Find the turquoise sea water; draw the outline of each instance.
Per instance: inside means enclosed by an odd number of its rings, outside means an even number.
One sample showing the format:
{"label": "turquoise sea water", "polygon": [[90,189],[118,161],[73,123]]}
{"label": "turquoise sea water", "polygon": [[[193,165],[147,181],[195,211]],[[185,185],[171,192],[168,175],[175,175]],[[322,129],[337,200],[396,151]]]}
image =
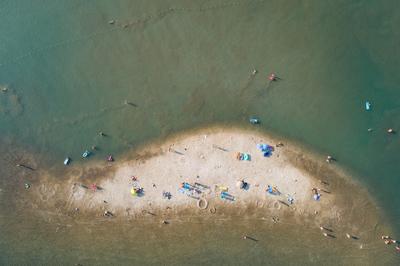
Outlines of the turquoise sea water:
{"label": "turquoise sea water", "polygon": [[[272,133],[293,139],[322,153],[330,154],[337,158],[340,165],[350,170],[372,193],[400,235],[400,198],[398,194],[400,165],[400,134],[388,135],[385,130],[390,127],[400,131],[400,77],[397,72],[400,67],[399,33],[396,26],[400,24],[399,5],[397,1],[221,1],[167,1],[163,0],[139,1],[63,1],[38,1],[2,0],[0,4],[1,23],[0,28],[0,83],[9,90],[0,94],[0,137],[31,147],[38,153],[48,155],[48,164],[61,164],[65,157],[69,156],[78,161],[82,152],[94,145],[100,147],[95,157],[102,158],[110,152],[116,156],[143,142],[196,126],[219,123],[246,125],[249,115],[258,115],[262,121],[261,126]],[[282,79],[270,84],[267,77],[273,71]],[[369,113],[363,108],[367,99],[373,104]],[[250,75],[253,69],[259,70],[255,76]],[[98,136],[100,131],[109,137]]]}

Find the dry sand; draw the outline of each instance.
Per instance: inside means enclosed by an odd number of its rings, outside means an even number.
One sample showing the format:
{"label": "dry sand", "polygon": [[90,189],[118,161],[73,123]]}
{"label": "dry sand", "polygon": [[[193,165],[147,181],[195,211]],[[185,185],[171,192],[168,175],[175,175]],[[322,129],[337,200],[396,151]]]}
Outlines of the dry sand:
{"label": "dry sand", "polygon": [[[253,204],[263,204],[267,203],[274,208],[278,209],[282,207],[313,214],[328,206],[335,197],[327,189],[321,188],[320,177],[311,175],[300,167],[293,166],[287,155],[295,148],[286,143],[281,147],[276,147],[278,141],[258,133],[235,129],[213,129],[205,129],[173,138],[159,145],[148,145],[137,153],[144,155],[151,154],[146,158],[109,163],[111,171],[107,173],[94,173],[90,171],[81,172],[70,180],[70,189],[65,192],[68,196],[67,205],[82,210],[106,209],[114,213],[120,213],[129,210],[134,213],[156,208],[168,208],[185,207],[198,208],[198,197],[210,202],[237,207]],[[179,191],[181,182],[187,182],[191,184],[198,183],[210,187],[199,194],[195,194],[196,198],[189,197]],[[85,180],[82,176],[90,177],[90,175],[102,175],[101,179],[92,182],[102,189],[95,191],[84,188],[80,184],[90,186],[92,181]],[[270,157],[264,157],[262,152],[256,146],[262,143],[272,145],[275,149]],[[234,197],[233,201],[220,199],[219,185],[228,188],[228,193]],[[131,189],[134,185],[144,188],[143,196],[131,196]],[[251,161],[240,161],[236,157],[237,152],[247,153],[251,155]],[[320,188],[321,199],[317,202],[313,198],[312,188]],[[276,187],[281,195],[272,195],[266,192],[268,185]],[[248,189],[240,189],[237,182],[241,180],[245,180],[249,185]],[[171,199],[167,199],[162,196],[164,191],[172,193]],[[288,194],[294,199],[293,204],[288,203]],[[132,181],[132,176],[137,178],[136,182]]]}

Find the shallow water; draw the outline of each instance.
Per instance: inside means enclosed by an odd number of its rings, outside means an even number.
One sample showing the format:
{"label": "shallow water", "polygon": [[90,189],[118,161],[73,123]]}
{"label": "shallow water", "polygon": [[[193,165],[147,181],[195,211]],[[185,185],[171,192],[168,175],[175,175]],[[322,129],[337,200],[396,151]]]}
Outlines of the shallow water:
{"label": "shallow water", "polygon": [[[374,2],[370,1],[218,1],[42,1],[41,5],[32,1],[1,1],[0,83],[9,88],[6,92],[0,92],[0,133],[3,138],[34,149],[38,153],[48,155],[45,159],[49,165],[61,164],[66,156],[71,156],[75,162],[79,162],[81,153],[93,145],[100,147],[93,158],[102,158],[111,152],[117,159],[119,154],[146,141],[196,126],[218,123],[246,125],[249,115],[258,115],[262,121],[261,127],[275,134],[293,139],[322,153],[331,154],[338,159],[338,164],[348,169],[370,189],[400,235],[400,218],[397,174],[400,170],[400,158],[397,153],[400,147],[399,134],[389,135],[384,132],[390,127],[400,130],[400,78],[397,74],[400,64],[398,45],[400,37],[396,27],[400,21],[400,14],[397,10],[397,1]],[[230,253],[226,250],[223,255],[214,257],[212,262],[229,264]],[[268,83],[267,76],[274,71],[281,79],[273,83]],[[372,104],[372,112],[364,111],[364,103],[368,99]],[[5,261],[14,256],[16,251],[9,250]],[[46,252],[60,254],[47,246]],[[117,20],[113,26],[107,22],[112,19]],[[257,75],[250,75],[253,69],[258,69]],[[120,253],[128,256],[129,251],[125,250]],[[107,137],[98,136],[101,130]],[[27,242],[21,249],[30,248]]]}
{"label": "shallow water", "polygon": [[[34,239],[27,242],[11,243],[19,248],[11,252],[11,256],[7,253],[3,254],[4,258],[1,264],[23,264],[28,262],[39,265],[51,262],[64,265],[72,265],[79,263],[86,265],[100,264],[105,265],[113,264],[180,265],[192,264],[197,265],[242,265],[250,263],[254,265],[301,265],[321,263],[325,265],[365,265],[365,254],[381,248],[377,245],[367,246],[361,251],[356,244],[340,243],[334,239],[321,247],[317,246],[314,242],[319,242],[321,236],[318,229],[308,229],[277,225],[271,226],[262,219],[254,220],[244,220],[239,217],[232,219],[223,219],[203,222],[196,220],[173,221],[170,225],[162,226],[156,221],[147,222],[144,226],[142,221],[133,221],[125,225],[118,224],[118,229],[110,230],[114,223],[107,221],[84,224],[68,224],[64,226],[55,225],[54,222],[46,224],[46,230],[39,230],[35,227],[18,228],[20,235],[29,234],[34,234]],[[370,261],[370,265],[374,265],[380,260],[384,262],[395,262],[395,253],[390,261],[386,258]],[[259,241],[242,239],[244,232]],[[24,252],[18,252],[22,245]],[[277,232],[281,232],[282,236],[277,236]],[[355,249],[359,252],[349,251]]]}

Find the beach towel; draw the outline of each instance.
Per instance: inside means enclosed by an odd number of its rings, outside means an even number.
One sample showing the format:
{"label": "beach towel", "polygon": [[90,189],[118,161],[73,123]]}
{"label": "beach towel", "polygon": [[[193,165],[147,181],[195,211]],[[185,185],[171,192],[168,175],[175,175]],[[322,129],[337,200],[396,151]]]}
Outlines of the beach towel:
{"label": "beach towel", "polygon": [[257,148],[262,152],[263,152],[263,156],[265,157],[269,157],[271,156],[273,151],[274,151],[274,147],[270,145],[266,144],[257,144]]}

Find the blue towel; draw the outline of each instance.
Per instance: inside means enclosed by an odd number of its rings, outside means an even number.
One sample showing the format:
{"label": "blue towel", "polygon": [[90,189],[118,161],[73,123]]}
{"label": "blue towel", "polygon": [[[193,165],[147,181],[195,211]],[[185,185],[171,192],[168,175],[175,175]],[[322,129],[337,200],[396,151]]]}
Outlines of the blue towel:
{"label": "blue towel", "polygon": [[273,147],[267,144],[257,144],[257,148],[263,152],[271,152],[273,151]]}

